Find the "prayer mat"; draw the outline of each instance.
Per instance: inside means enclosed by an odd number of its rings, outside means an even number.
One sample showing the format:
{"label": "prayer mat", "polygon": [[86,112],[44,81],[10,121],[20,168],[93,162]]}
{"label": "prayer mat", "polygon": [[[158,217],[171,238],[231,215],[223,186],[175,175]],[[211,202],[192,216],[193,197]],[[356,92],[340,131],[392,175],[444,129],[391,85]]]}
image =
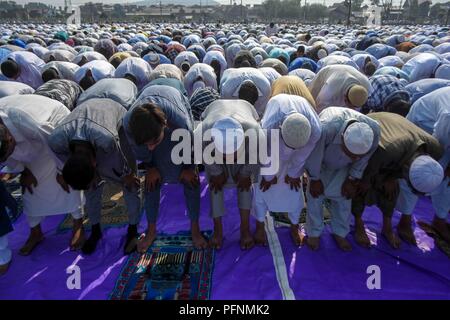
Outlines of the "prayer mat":
{"label": "prayer mat", "polygon": [[[212,282],[212,275],[214,267],[215,253],[213,249],[198,250],[193,247],[190,232],[180,232],[174,235],[160,234],[145,254],[134,252],[129,256],[109,297],[110,300],[209,300]],[[210,237],[212,232],[208,231],[203,233],[206,238]]]}
{"label": "prayer mat", "polygon": [[[437,247],[443,252],[450,258],[450,246],[435,230],[432,225],[429,224],[423,221],[418,221],[418,223],[417,223],[422,230],[429,236],[433,238]],[[447,225],[450,230],[450,224],[447,224]]]}
{"label": "prayer mat", "polygon": [[[101,227],[104,229],[115,227],[122,227],[128,225],[128,211],[123,197],[123,193],[121,187],[115,184],[109,183],[107,182],[104,188],[102,198]],[[69,214],[64,217],[62,222],[58,225],[57,230],[58,233],[66,232],[73,229],[73,217]],[[90,230],[91,226],[86,213],[83,219],[83,223],[85,230]]]}
{"label": "prayer mat", "polygon": [[[291,223],[287,213],[283,212],[270,212],[270,214],[273,218],[275,227],[286,227],[290,226]],[[328,205],[325,199],[324,204],[323,212],[324,214],[324,223],[326,224],[330,222],[330,217],[331,219],[330,213],[327,207]],[[306,207],[302,209],[299,219],[298,224],[305,224],[306,222],[307,207]]]}
{"label": "prayer mat", "polygon": [[8,211],[9,216],[12,223],[14,223],[21,215],[23,211],[22,191],[19,179],[20,179],[20,175],[17,176],[9,180],[5,181],[4,182],[6,189],[11,195],[15,200],[17,203],[17,210],[16,214],[15,214],[9,210]]}

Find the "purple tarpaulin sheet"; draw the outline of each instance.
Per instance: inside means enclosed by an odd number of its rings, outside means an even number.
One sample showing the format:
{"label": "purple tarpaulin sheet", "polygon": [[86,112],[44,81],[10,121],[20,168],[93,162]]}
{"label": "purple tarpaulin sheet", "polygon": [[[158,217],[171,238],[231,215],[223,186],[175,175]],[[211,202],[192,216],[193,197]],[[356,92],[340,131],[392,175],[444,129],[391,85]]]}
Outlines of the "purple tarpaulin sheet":
{"label": "purple tarpaulin sheet", "polygon": [[[370,250],[358,247],[350,236],[354,248],[352,252],[344,253],[337,249],[328,231],[323,234],[319,251],[313,252],[306,247],[296,248],[291,241],[288,228],[278,228],[277,233],[280,241],[287,270],[288,284],[297,299],[405,299],[450,298],[450,260],[434,246],[433,240],[416,227],[419,247],[412,247],[403,243],[401,250],[392,250],[380,236],[381,224],[381,213],[375,208],[367,208],[364,217],[378,244]],[[104,230],[104,237],[93,256],[85,256],[68,250],[70,233],[56,234],[56,228],[64,216],[49,217],[42,223],[46,239],[29,257],[18,256],[17,252],[28,236],[28,226],[24,215],[15,224],[15,231],[9,235],[10,246],[13,251],[13,259],[8,273],[0,279],[0,299],[106,299],[113,287],[126,258],[123,254],[123,245],[126,227]],[[228,211],[224,219],[224,246],[216,255],[212,284],[211,299],[282,299],[282,294],[277,279],[271,251],[267,248],[258,247],[246,252],[239,249],[239,218],[234,191],[228,190],[225,199]],[[161,201],[161,211],[158,225],[159,231],[171,233],[189,229],[189,222],[185,210],[182,188],[178,186],[164,186]],[[203,180],[202,187],[202,209],[200,221],[203,229],[212,229],[212,222],[209,216],[209,201],[207,189]],[[368,275],[365,270],[371,265],[378,265],[381,271],[381,290],[369,290],[366,285]],[[66,283],[69,276],[65,269],[73,264],[79,266],[81,271],[81,289],[68,290]],[[419,219],[430,221],[432,217],[432,210],[428,199],[422,199],[414,214]],[[145,215],[141,223],[140,230],[146,229]]]}

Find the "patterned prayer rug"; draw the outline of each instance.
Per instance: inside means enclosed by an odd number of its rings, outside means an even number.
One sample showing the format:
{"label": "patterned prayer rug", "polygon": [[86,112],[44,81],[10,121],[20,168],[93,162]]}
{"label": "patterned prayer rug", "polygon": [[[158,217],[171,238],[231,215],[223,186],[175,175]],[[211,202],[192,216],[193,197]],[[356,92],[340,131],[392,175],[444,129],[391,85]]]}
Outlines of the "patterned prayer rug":
{"label": "patterned prayer rug", "polygon": [[[282,212],[270,212],[270,214],[273,218],[275,227],[286,227],[290,226],[290,220],[288,216],[288,213]],[[324,222],[325,224],[329,223],[331,218],[330,213],[328,209],[328,205],[327,201],[324,201],[324,206],[323,210],[324,218]],[[306,223],[306,221],[307,207],[306,207],[302,209],[299,219],[298,224],[302,225]]]}
{"label": "patterned prayer rug", "polygon": [[[190,232],[181,232],[174,235],[160,235],[145,254],[134,253],[129,256],[109,297],[112,300],[208,300],[211,292],[215,253],[213,249],[198,250],[193,247]],[[210,238],[212,231],[204,232],[204,237]]]}
{"label": "patterned prayer rug", "polygon": [[[450,258],[450,245],[434,230],[433,226],[423,221],[418,221],[418,224],[421,229],[429,236],[433,238],[437,247],[443,252]],[[447,224],[447,225],[450,230],[450,224]]]}
{"label": "patterned prayer rug", "polygon": [[[122,227],[128,225],[128,211],[123,197],[123,193],[120,186],[110,183],[106,183],[104,189],[102,197],[101,225],[103,229],[114,227]],[[66,232],[72,230],[73,222],[73,217],[69,214],[67,214],[57,228],[58,233]],[[90,230],[91,226],[87,214],[83,218],[83,223],[85,230]]]}

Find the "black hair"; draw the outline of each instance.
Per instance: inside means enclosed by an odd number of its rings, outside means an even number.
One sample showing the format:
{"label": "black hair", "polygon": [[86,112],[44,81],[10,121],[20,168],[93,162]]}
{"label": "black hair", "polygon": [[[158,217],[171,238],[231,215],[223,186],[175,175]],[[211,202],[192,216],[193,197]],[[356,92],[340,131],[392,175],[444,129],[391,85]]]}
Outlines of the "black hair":
{"label": "black hair", "polygon": [[9,147],[9,145],[7,141],[8,133],[6,126],[2,123],[0,123],[0,143],[1,141],[0,150],[0,159],[2,159],[6,160],[5,157]]}
{"label": "black hair", "polygon": [[297,57],[297,52],[292,52],[290,55],[290,61],[294,61]]}
{"label": "black hair", "polygon": [[116,56],[116,57],[113,58],[110,63],[116,68],[120,65],[122,61],[121,58]]}
{"label": "black hair", "polygon": [[44,82],[44,83],[54,79],[60,79],[60,77],[57,71],[53,68],[49,68],[43,72],[42,75],[42,79]]}
{"label": "black hair", "polygon": [[240,50],[234,59],[233,66],[234,68],[251,67],[256,68],[256,61],[253,55],[250,51],[246,50]]}
{"label": "black hair", "polygon": [[91,159],[85,153],[81,154],[75,153],[70,156],[66,162],[63,168],[62,173],[64,179],[66,183],[76,190],[88,190],[95,176],[95,167],[92,163]]}
{"label": "black hair", "polygon": [[254,105],[258,99],[258,90],[254,83],[250,82],[244,82],[241,86],[239,90],[239,94],[238,95],[239,99],[241,99],[245,100],[251,104]]}
{"label": "black hair", "polygon": [[87,90],[89,88],[93,85],[95,84],[95,79],[94,79],[91,71],[89,70],[88,70],[85,75],[81,80],[79,84],[82,88],[83,90]]}
{"label": "black hair", "polygon": [[385,106],[385,111],[401,115],[401,116],[406,117],[409,111],[411,106],[410,102],[400,98],[396,99],[394,99],[388,102]]}
{"label": "black hair", "polygon": [[210,65],[214,70],[215,75],[216,73],[216,77],[218,88],[220,84],[221,69],[221,66],[219,61],[215,59],[212,59]]}
{"label": "black hair", "polygon": [[20,70],[19,65],[14,61],[10,59],[7,59],[2,63],[0,67],[2,74],[9,78],[14,78],[19,74]]}
{"label": "black hair", "polygon": [[87,58],[84,56],[83,55],[78,63],[78,67],[79,65],[80,67],[89,62]]}
{"label": "black hair", "polygon": [[185,61],[186,62],[181,63],[180,67],[183,72],[188,72],[191,66],[190,66],[189,62]]}
{"label": "black hair", "polygon": [[375,73],[376,69],[376,67],[374,63],[370,61],[368,62],[366,62],[364,66],[364,74],[369,77],[373,75]]}
{"label": "black hair", "polygon": [[176,35],[173,37],[173,41],[180,42],[181,44],[182,36],[180,35]]}
{"label": "black hair", "polygon": [[166,117],[163,111],[156,105],[151,103],[148,103],[143,105],[135,107],[131,115],[129,123],[131,134],[137,145],[142,145],[149,142],[155,141],[161,134],[167,122]]}
{"label": "black hair", "polygon": [[125,79],[129,80],[135,84],[136,86],[137,84],[137,78],[133,75],[129,73],[126,73],[124,76]]}
{"label": "black hair", "polygon": [[284,63],[285,64],[287,64],[287,60],[285,56],[281,55],[277,58],[277,59]]}
{"label": "black hair", "polygon": [[313,67],[311,63],[308,61],[306,61],[302,63],[301,68],[302,69],[306,69],[312,71],[313,71]]}

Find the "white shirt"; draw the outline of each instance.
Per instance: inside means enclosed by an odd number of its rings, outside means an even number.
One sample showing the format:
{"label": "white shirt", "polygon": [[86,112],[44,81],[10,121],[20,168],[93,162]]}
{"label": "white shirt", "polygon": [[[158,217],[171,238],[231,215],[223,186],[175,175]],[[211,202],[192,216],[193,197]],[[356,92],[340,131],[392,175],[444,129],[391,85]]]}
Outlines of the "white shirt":
{"label": "white shirt", "polygon": [[135,57],[129,57],[122,61],[115,71],[114,76],[116,78],[124,78],[127,73],[132,75],[136,78],[137,82],[137,88],[140,90],[146,85],[150,82],[150,76],[152,69],[150,65],[146,61],[141,58]]}
{"label": "white shirt", "polygon": [[48,138],[53,130],[70,112],[63,104],[49,98],[37,95],[21,95],[19,96],[11,96],[0,99],[0,117],[16,141],[16,145],[13,152],[4,164],[13,172],[20,172],[27,168],[32,172],[39,184],[33,188],[33,194],[25,192],[23,196],[24,212],[31,216],[41,216],[68,213],[74,212],[79,209],[81,203],[80,192],[71,189],[69,193],[65,192],[56,181],[57,169],[59,161],[48,146]]}
{"label": "white shirt", "polygon": [[7,58],[13,60],[18,64],[20,69],[20,73],[18,77],[15,81],[21,82],[26,84],[30,86],[34,89],[38,89],[37,88],[44,83],[41,76],[41,71],[45,64],[45,62],[33,53],[26,51],[16,51],[10,53]]}
{"label": "white shirt", "polygon": [[254,83],[258,90],[258,98],[254,106],[260,117],[264,112],[266,105],[271,93],[271,86],[269,81],[260,70],[253,68],[230,68],[225,71],[220,83],[221,98],[226,99],[238,99],[239,90],[243,81],[250,80]]}
{"label": "white shirt", "polygon": [[332,106],[346,107],[346,103],[345,100],[347,92],[352,85],[360,85],[366,88],[367,92],[371,92],[371,85],[367,77],[353,67],[346,65],[331,65],[323,68],[317,73],[310,86],[311,93],[316,101],[317,107],[320,111],[327,107]]}

